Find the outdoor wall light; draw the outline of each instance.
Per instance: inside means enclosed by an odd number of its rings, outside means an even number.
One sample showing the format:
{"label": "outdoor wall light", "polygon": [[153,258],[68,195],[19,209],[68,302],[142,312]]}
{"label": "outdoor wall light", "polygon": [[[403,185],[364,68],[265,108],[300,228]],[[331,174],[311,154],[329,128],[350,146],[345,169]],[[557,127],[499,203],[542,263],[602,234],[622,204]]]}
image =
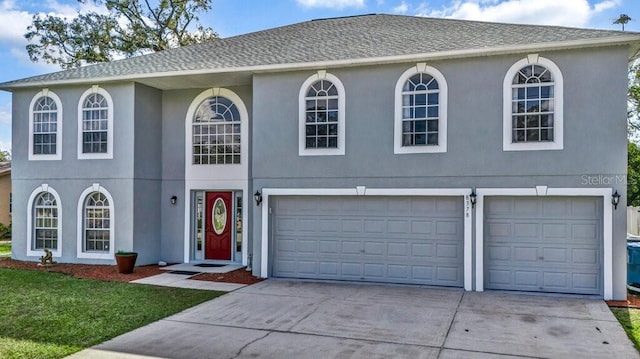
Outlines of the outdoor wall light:
{"label": "outdoor wall light", "polygon": [[256,206],[259,206],[261,204],[262,200],[262,194],[257,190],[255,194],[254,193],[254,198],[256,202]]}
{"label": "outdoor wall light", "polygon": [[470,195],[470,200],[472,205],[472,209],[473,207],[474,209],[477,202],[477,195],[473,189]]}
{"label": "outdoor wall light", "polygon": [[621,195],[619,194],[617,190],[612,194],[612,199],[611,201],[613,205],[615,210],[617,210],[617,207],[619,203]]}
{"label": "outdoor wall light", "polygon": [[174,205],[177,203],[177,196],[175,195],[173,195],[170,199],[171,204]]}

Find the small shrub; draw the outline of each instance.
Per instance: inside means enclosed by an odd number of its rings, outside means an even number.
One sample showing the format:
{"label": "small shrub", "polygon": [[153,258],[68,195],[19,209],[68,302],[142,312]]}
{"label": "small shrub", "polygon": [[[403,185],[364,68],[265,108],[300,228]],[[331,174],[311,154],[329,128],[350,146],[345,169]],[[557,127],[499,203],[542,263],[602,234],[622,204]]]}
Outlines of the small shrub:
{"label": "small shrub", "polygon": [[10,239],[12,235],[11,224],[10,222],[7,226],[6,224],[0,223],[0,239]]}

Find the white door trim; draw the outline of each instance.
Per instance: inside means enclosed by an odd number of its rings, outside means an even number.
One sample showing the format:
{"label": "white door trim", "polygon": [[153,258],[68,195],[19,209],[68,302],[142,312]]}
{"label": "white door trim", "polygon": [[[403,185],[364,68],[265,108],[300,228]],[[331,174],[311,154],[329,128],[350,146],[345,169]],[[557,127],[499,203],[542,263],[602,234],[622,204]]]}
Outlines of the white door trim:
{"label": "white door trim", "polygon": [[267,278],[269,265],[269,208],[270,204],[269,199],[270,196],[372,196],[463,196],[464,203],[464,288],[468,291],[472,291],[472,215],[469,195],[471,192],[471,188],[436,189],[412,188],[388,189],[386,188],[367,188],[363,186],[358,186],[355,188],[318,188],[314,189],[292,188],[264,188],[261,190],[263,199],[261,213],[262,224],[261,227],[261,260],[260,277]]}
{"label": "white door trim", "polygon": [[603,197],[603,293],[605,301],[613,299],[613,270],[612,266],[613,206],[610,199],[613,192],[613,188],[548,188],[544,186],[539,186],[531,188],[480,188],[476,189],[477,198],[476,213],[476,291],[484,291],[484,196],[549,196],[580,196]]}

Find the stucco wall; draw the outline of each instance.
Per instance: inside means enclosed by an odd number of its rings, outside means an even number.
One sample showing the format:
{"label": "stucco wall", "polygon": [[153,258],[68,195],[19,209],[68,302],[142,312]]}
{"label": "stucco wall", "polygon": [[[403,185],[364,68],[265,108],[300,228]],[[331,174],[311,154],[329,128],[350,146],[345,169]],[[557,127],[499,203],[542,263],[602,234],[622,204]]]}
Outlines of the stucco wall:
{"label": "stucco wall", "polygon": [[[503,80],[508,69],[527,54],[428,62],[445,76],[448,86],[448,148],[446,153],[395,155],[393,146],[394,90],[398,77],[416,63],[326,70],[342,80],[346,93],[346,147],[344,156],[298,156],[298,94],[302,83],[315,72],[303,71],[272,74],[256,74],[254,78],[253,175],[255,188],[352,188],[359,186],[391,188],[528,187],[539,185],[564,188],[613,187],[623,195],[619,209],[625,206],[626,184],[619,180],[626,174],[626,98],[628,50],[622,47],[538,53],[558,64],[564,78],[564,149],[559,151],[503,151]],[[625,292],[626,255],[625,240],[626,217],[624,211],[618,210],[613,215],[614,297],[623,297]],[[258,273],[261,251],[259,230],[254,230],[254,273]],[[260,208],[254,207],[254,228],[261,228]]]}
{"label": "stucco wall", "polygon": [[139,84],[135,84],[135,123],[134,160],[133,204],[134,208],[133,217],[133,248],[138,254],[137,264],[144,264],[156,263],[160,260],[161,238],[161,230],[160,219],[162,209],[169,205],[160,198],[162,165],[161,146],[163,138],[162,129],[162,91]]}
{"label": "stucco wall", "polygon": [[59,192],[61,199],[62,233],[58,233],[63,257],[55,259],[60,262],[101,263],[114,263],[114,260],[76,259],[76,251],[79,234],[77,228],[77,210],[81,193],[93,184],[98,183],[112,194],[115,209],[114,236],[114,249],[133,250],[133,193],[134,135],[134,102],[135,96],[133,84],[111,84],[100,86],[108,91],[113,101],[114,123],[113,128],[114,134],[113,159],[79,160],[77,155],[78,105],[81,95],[91,86],[69,86],[49,89],[57,94],[63,104],[62,129],[62,159],[51,161],[28,161],[29,105],[32,99],[41,89],[30,89],[13,92],[13,103],[12,135],[14,139],[12,153],[13,191],[13,257],[23,260],[37,260],[37,256],[27,257],[27,217],[28,200],[33,190],[45,183]]}

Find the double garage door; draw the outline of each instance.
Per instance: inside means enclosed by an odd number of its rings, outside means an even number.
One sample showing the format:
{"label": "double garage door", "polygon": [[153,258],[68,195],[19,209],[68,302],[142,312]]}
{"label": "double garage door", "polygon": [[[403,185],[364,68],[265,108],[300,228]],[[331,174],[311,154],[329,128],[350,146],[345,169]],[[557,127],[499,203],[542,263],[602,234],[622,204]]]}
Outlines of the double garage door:
{"label": "double garage door", "polygon": [[485,201],[484,250],[485,271],[484,276],[485,288],[491,289],[601,295],[603,279],[602,270],[602,199],[591,197],[487,197]]}
{"label": "double garage door", "polygon": [[298,197],[274,197],[272,218],[273,258],[272,275],[278,277],[402,283],[445,286],[463,286],[463,197],[350,197],[346,196]]}
{"label": "double garage door", "polygon": [[[274,198],[272,207],[271,240],[272,276],[277,277],[400,283],[463,287],[464,217],[462,197],[412,197],[284,196]],[[602,262],[602,199],[595,197],[497,197],[485,197],[484,212],[484,288],[488,289],[601,295],[603,285]]]}

